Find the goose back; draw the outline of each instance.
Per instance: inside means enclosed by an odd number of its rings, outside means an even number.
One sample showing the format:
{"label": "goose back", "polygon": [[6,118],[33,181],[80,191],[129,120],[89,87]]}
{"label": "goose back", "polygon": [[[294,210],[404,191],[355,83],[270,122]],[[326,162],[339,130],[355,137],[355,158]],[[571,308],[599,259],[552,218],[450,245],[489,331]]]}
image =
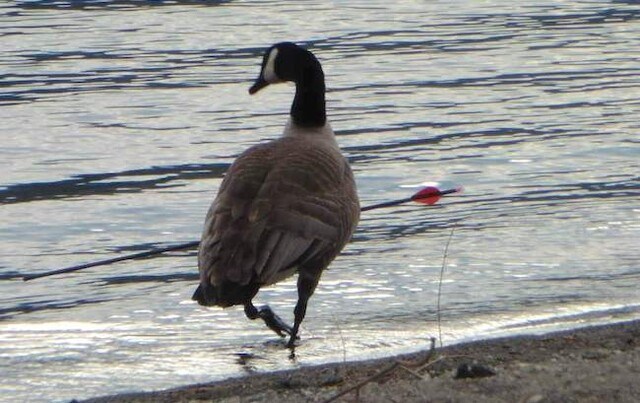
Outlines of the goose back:
{"label": "goose back", "polygon": [[[359,220],[359,205],[353,175],[347,161],[341,154],[331,131],[331,136],[288,136],[249,148],[236,159],[224,178],[216,198],[207,215],[198,257],[201,281],[218,289],[229,288],[228,284],[253,290],[279,281],[304,268],[321,270],[331,262],[349,240]],[[244,302],[236,299],[244,296],[218,295],[216,305],[227,306]]]}

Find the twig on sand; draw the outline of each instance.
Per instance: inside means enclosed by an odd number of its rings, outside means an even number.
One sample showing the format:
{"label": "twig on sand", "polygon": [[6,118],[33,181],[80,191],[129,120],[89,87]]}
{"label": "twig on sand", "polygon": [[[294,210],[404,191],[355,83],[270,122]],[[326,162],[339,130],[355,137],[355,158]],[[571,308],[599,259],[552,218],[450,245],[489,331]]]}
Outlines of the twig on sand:
{"label": "twig on sand", "polygon": [[455,223],[452,228],[446,244],[444,250],[441,268],[438,287],[437,298],[436,310],[437,314],[437,319],[438,337],[441,349],[443,346],[442,336],[441,317],[441,299],[443,278],[447,260],[449,248],[455,229]]}
{"label": "twig on sand", "polygon": [[343,359],[343,363],[346,363],[347,357],[346,345],[343,333],[338,320],[335,315],[332,314],[333,322],[336,326],[341,340],[342,346]]}
{"label": "twig on sand", "polygon": [[415,377],[419,379],[424,380],[425,378],[416,371],[407,367],[403,365],[400,365],[399,368],[404,370]]}
{"label": "twig on sand", "polygon": [[412,369],[413,368],[423,369],[427,367],[431,362],[436,353],[435,351],[436,339],[431,337],[431,346],[429,352],[426,357],[418,362],[414,362],[397,360],[392,364],[355,385],[348,388],[324,401],[323,403],[330,403],[335,401],[341,397],[354,391],[358,394],[362,387],[381,378],[399,368],[403,369],[415,376],[424,379],[418,372]]}

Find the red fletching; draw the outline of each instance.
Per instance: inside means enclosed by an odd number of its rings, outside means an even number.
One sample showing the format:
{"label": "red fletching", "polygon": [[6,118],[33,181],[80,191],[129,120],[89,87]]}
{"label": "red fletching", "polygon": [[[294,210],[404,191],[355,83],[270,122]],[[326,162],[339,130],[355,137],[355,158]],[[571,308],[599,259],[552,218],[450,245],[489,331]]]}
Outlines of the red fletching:
{"label": "red fletching", "polygon": [[410,200],[417,202],[428,205],[432,205],[436,203],[442,196],[450,194],[462,192],[463,188],[461,186],[454,188],[443,190],[441,190],[435,186],[426,186],[412,196]]}
{"label": "red fletching", "polygon": [[411,197],[412,200],[423,204],[432,205],[436,203],[442,196],[441,192],[438,188],[431,186],[427,186],[422,189],[416,193]]}

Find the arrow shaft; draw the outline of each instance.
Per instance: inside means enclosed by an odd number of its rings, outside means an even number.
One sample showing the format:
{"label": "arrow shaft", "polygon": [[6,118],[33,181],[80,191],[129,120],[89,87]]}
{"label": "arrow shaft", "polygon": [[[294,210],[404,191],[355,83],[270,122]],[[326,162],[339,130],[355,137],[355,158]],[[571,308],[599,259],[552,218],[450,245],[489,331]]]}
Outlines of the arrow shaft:
{"label": "arrow shaft", "polygon": [[451,194],[456,193],[460,191],[460,188],[450,188],[452,189],[447,189],[439,192],[440,195],[443,196],[449,194]]}
{"label": "arrow shaft", "polygon": [[[123,261],[150,257],[164,253],[169,252],[194,248],[198,247],[200,241],[193,241],[185,243],[153,249],[147,251],[96,261],[79,265],[72,266],[51,271],[23,276],[23,280],[27,281],[39,278],[60,274],[70,273],[88,268],[111,264]],[[407,198],[390,201],[367,206],[361,208],[362,212],[368,211],[376,209],[394,206],[417,200],[412,197]],[[459,189],[447,189],[449,190],[439,191],[435,195],[444,195],[454,193]]]}
{"label": "arrow shaft", "polygon": [[403,199],[386,202],[380,203],[368,206],[363,207],[361,208],[361,212],[363,212],[381,208],[389,207],[397,205],[406,203],[412,201],[412,199],[410,198],[407,198]]}
{"label": "arrow shaft", "polygon": [[197,247],[199,245],[199,241],[194,241],[186,243],[159,248],[152,249],[147,251],[101,260],[79,265],[64,268],[42,273],[24,276],[22,280],[26,281],[48,276],[60,274],[68,273],[88,268],[110,264],[122,261],[144,258],[160,254],[167,252],[188,249]]}

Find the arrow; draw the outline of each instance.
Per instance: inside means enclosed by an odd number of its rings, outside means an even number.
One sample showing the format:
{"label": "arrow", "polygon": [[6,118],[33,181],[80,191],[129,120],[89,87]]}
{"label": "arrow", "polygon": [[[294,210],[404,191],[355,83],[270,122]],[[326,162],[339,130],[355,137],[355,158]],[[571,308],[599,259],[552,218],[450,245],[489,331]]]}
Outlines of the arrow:
{"label": "arrow", "polygon": [[[184,250],[198,247],[199,241],[189,242],[165,247],[152,249],[147,251],[87,263],[54,270],[42,273],[23,276],[23,280],[27,281],[44,277],[73,272],[93,267],[106,265],[127,260],[146,258],[167,252]],[[381,203],[368,206],[361,208],[362,212],[398,205],[410,202],[416,202],[427,205],[434,205],[442,196],[463,191],[461,187],[453,188],[445,190],[441,190],[434,186],[426,186],[421,189],[410,197]]]}

